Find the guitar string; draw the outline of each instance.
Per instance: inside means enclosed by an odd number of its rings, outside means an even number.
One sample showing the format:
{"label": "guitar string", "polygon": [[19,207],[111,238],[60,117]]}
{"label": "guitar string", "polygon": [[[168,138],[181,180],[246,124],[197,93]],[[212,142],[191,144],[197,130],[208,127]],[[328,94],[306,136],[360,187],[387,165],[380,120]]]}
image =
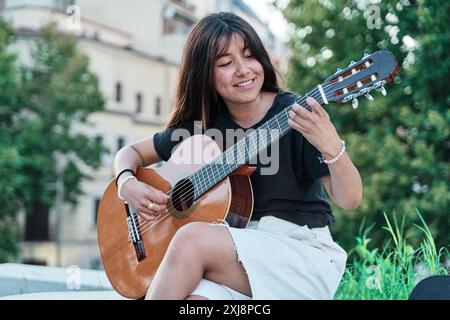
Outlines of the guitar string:
{"label": "guitar string", "polygon": [[[172,210],[165,213],[161,214],[156,217],[156,219],[149,220],[145,220],[138,228],[142,234],[154,225],[167,216],[172,214],[176,210]],[[317,86],[315,89],[311,90],[311,93],[307,94],[294,102],[294,103],[284,109],[286,115],[288,111],[287,109],[291,109],[294,104],[299,103],[304,103],[308,97],[312,97],[316,99],[322,96],[319,91]],[[178,196],[178,199],[184,199],[184,197],[194,189],[192,183],[185,190],[185,185],[190,182],[186,181],[175,191],[179,193],[185,191],[184,193]],[[200,183],[201,187],[203,184],[206,186],[215,179],[209,179],[203,180],[200,178]],[[274,121],[278,122],[276,118],[281,112],[275,116],[271,119],[266,122],[263,126],[266,125],[270,126]],[[245,152],[246,148],[245,140],[244,143],[244,150],[242,150],[238,144],[246,138],[239,140],[236,144],[238,151],[241,151]],[[312,111],[311,107],[308,104],[305,108],[310,111]],[[138,220],[137,213],[135,218],[133,218],[135,222],[139,222]],[[323,88],[327,89],[335,84],[331,84]],[[249,151],[248,154],[254,153],[254,151]],[[287,125],[284,129],[291,127]],[[213,160],[208,163],[212,163],[215,161]],[[228,150],[221,154],[221,157],[224,153],[228,151]],[[279,134],[276,138],[280,138]],[[157,218],[163,215],[160,219]],[[278,126],[280,127],[279,122]],[[215,158],[219,158],[219,156]]]}
{"label": "guitar string", "polygon": [[[148,221],[149,222],[144,221],[144,223],[138,227],[141,234],[146,232],[161,221],[171,215],[173,211],[169,211],[168,213],[162,214],[161,218],[158,219],[159,215],[156,219]],[[292,109],[293,105],[300,102],[300,104],[306,101],[307,97],[312,97],[316,99],[323,96],[318,89],[318,87],[314,88],[309,95],[307,94],[294,102],[294,103],[284,109],[286,115],[288,111],[291,111],[287,109]],[[240,151],[246,152],[246,148],[245,137],[236,143],[238,153]],[[277,116],[283,112],[281,112],[263,124],[270,127],[274,120],[278,122]],[[190,184],[187,189],[188,190],[178,197],[182,200],[187,193],[192,191],[193,185]],[[201,184],[205,183],[205,187],[210,182],[215,179],[210,180],[200,180]],[[188,182],[187,181],[182,184],[177,191],[180,193],[182,189],[183,189]],[[323,87],[326,97],[327,93],[325,90],[334,85],[333,83]],[[241,140],[244,140],[244,150],[241,150],[239,144]],[[305,108],[310,111],[312,111],[310,106],[308,104]],[[135,220],[140,220],[137,213]],[[281,138],[279,134],[276,139]],[[289,129],[289,124],[285,128]],[[215,161],[213,160],[208,163],[212,163]],[[252,150],[249,154],[254,152]],[[130,238],[130,244],[132,241]],[[264,148],[268,146],[267,144]],[[279,122],[278,125],[280,127]],[[215,157],[217,158],[221,156]]]}
{"label": "guitar string", "polygon": [[[316,99],[321,96],[323,101],[323,96],[319,89],[319,86],[317,86],[313,89],[312,89],[310,94],[308,96],[308,91],[305,96],[300,98],[300,99],[295,101],[294,104],[299,102],[302,100],[307,100],[305,99],[309,96],[316,98]],[[325,96],[326,98],[328,93],[327,90],[332,86],[336,85],[336,82],[331,82],[323,87],[322,88]],[[193,186],[189,185],[184,193],[185,194],[180,195],[179,198],[183,198],[188,192],[192,192]],[[183,191],[181,191],[190,180],[186,178],[186,180],[177,190],[179,193]],[[278,122],[277,117],[278,115],[273,118],[265,123],[270,129],[270,125],[274,119]],[[142,227],[140,224],[139,228],[143,228],[147,225],[150,224],[156,220],[150,220],[152,221],[142,223]],[[205,186],[208,186],[207,185],[210,181],[199,178],[202,186],[204,181]],[[287,111],[285,110],[292,108],[292,105],[284,109],[285,113],[287,113]],[[244,136],[244,149],[246,149],[245,138]],[[241,151],[239,146],[237,146],[237,152]],[[307,109],[311,111],[309,106],[307,104],[306,109]],[[170,214],[174,211],[169,211],[169,212],[165,214]],[[363,88],[362,87],[358,89],[360,92]],[[133,219],[135,221],[139,218],[137,217]],[[212,163],[215,161],[211,161],[208,163]],[[349,76],[353,76],[355,74],[353,74]],[[166,194],[170,194],[167,191]],[[200,168],[197,172],[201,170]],[[278,136],[275,138],[279,138]],[[337,82],[340,83],[341,81]]]}
{"label": "guitar string", "polygon": [[[184,189],[185,185],[189,182],[185,181],[187,182],[183,182],[182,186],[179,186],[179,187],[174,194],[183,192],[181,191],[186,191],[182,194],[177,196],[177,198],[181,198],[182,200],[190,191],[191,193],[193,188],[191,184],[187,187],[187,191]],[[200,181],[201,182],[201,186],[205,185],[206,186],[212,181],[215,179],[209,179]],[[298,100],[297,100],[290,106],[284,109],[287,114],[287,109],[292,108],[292,105],[301,101],[302,99],[305,100],[305,98],[303,97]],[[252,150],[251,144],[249,150],[248,154],[253,154],[259,148],[255,148],[255,150]],[[275,117],[268,121],[263,125],[270,124],[268,123],[273,124]],[[139,227],[144,228],[148,223],[144,223]],[[289,128],[289,124],[282,129],[283,130]],[[155,219],[151,220],[149,220],[149,223],[154,222],[155,222]],[[241,150],[240,146],[238,146],[239,150],[244,152],[244,150]],[[171,212],[165,213],[166,214],[170,214],[174,211],[169,211]],[[244,148],[242,149],[246,149],[246,145],[242,147]],[[212,163],[215,161],[213,160],[208,163]],[[275,138],[279,138],[280,135],[279,135]],[[310,110],[308,105],[307,109]],[[235,145],[238,145],[239,141],[238,143]],[[276,119],[275,121],[278,122]],[[306,98],[308,97],[307,95]]]}
{"label": "guitar string", "polygon": [[[175,194],[184,191],[186,192],[176,197],[183,199],[187,194],[193,190],[193,185],[190,184],[187,188],[187,192],[185,189],[185,185],[189,182],[183,182],[182,186],[181,186],[176,190]],[[147,229],[144,230],[148,225],[150,228],[160,220],[156,218],[152,220],[147,220],[143,223],[139,225],[139,229],[143,230],[141,233],[147,231]],[[292,108],[293,104],[297,103],[302,100],[306,100],[308,95],[297,100],[290,106],[284,109],[285,113],[288,113],[287,109]],[[203,185],[208,186],[206,185],[215,179],[208,179],[206,180],[200,180],[202,187]],[[166,215],[170,215],[175,211],[173,210],[169,211],[169,212],[161,214],[156,217],[164,216],[160,218],[163,219]],[[274,120],[278,122],[275,118],[275,116],[263,125],[269,124],[273,124]],[[287,129],[291,126],[288,125],[286,126],[287,122],[286,121],[282,130]],[[315,93],[313,89],[311,97],[317,98]],[[252,154],[258,149],[256,147],[255,150],[251,150],[247,153]],[[310,111],[312,109],[308,106],[304,107]],[[246,151],[240,149],[241,145],[236,147],[241,151]],[[246,149],[246,145],[243,145],[244,149]],[[209,162],[210,163],[214,163],[214,160]],[[276,138],[280,138],[279,134]],[[133,219],[136,221],[137,217]],[[243,138],[239,141],[244,140]],[[279,123],[278,125],[281,129]],[[238,145],[239,142],[235,144]],[[250,150],[252,147],[250,145]]]}
{"label": "guitar string", "polygon": [[[145,221],[144,223],[140,224],[138,228],[141,234],[145,233],[147,231],[166,217],[171,215],[175,211],[173,210],[168,212],[160,215],[155,219]],[[284,110],[286,114],[291,108],[294,104],[299,103],[303,103],[308,96],[316,99],[321,96],[316,94],[321,92],[315,89],[312,90],[310,95],[307,95],[302,97],[286,108]],[[177,197],[181,199],[191,192],[193,188],[191,183],[187,188],[187,191],[183,189],[188,182],[183,182],[184,185],[180,186],[176,191],[179,193],[183,191],[180,190],[186,191]],[[265,123],[264,125],[269,125],[274,124],[274,121],[279,122],[275,118],[278,116],[274,116],[274,117]],[[202,186],[204,183],[206,187],[208,183],[209,183],[215,179],[200,180]],[[287,122],[285,122],[283,129],[278,123],[278,125],[282,130],[287,129],[291,126],[287,125],[286,127]],[[245,150],[240,150],[239,142],[235,144],[240,151],[245,152]],[[258,149],[256,147],[255,150],[251,150],[247,153],[252,154]],[[308,105],[306,109],[310,111],[312,110]],[[139,218],[137,217],[133,219],[136,221]],[[245,144],[243,149],[247,149]],[[214,162],[213,159],[209,164]],[[276,138],[280,138],[279,134]],[[252,147],[250,144],[250,150]],[[246,138],[239,140],[241,141]],[[135,214],[138,215],[138,213]]]}
{"label": "guitar string", "polygon": [[[176,191],[180,193],[185,190],[185,192],[177,197],[183,200],[187,193],[191,193],[194,188],[192,181],[190,179],[186,179],[186,180]],[[316,99],[323,96],[320,91],[318,86],[313,89],[309,95],[307,94],[294,102],[293,104],[288,107],[284,109],[284,110],[287,115],[287,109],[291,109],[294,103],[301,103],[305,102],[306,98],[310,96]],[[145,221],[142,225],[139,225],[139,229],[143,229],[142,233],[148,230],[147,229],[143,230],[147,225],[150,228],[161,220],[166,216],[172,214],[173,210],[163,214],[162,219],[154,219],[149,221]],[[245,152],[247,148],[246,149],[245,137],[236,143],[238,154],[240,151]],[[215,179],[206,179],[199,178],[200,186],[204,185],[206,186]],[[274,120],[278,122],[277,117],[281,112],[275,116],[264,124],[270,128],[270,127]],[[324,93],[326,97],[327,95],[326,90],[335,85],[335,83],[331,83],[323,87]],[[241,146],[239,144],[241,140],[244,140],[243,150],[241,150]],[[312,111],[308,104],[305,108],[310,111]],[[186,188],[189,180],[192,183]],[[249,155],[255,151],[248,151]],[[222,157],[228,150],[221,154]],[[214,163],[214,158],[213,160],[208,163]],[[139,218],[138,217],[134,217],[135,221]],[[276,138],[280,138],[279,134]],[[197,172],[198,172],[202,169],[200,168]],[[250,149],[252,148],[249,143]],[[251,134],[247,135],[250,137]],[[280,127],[279,122],[278,125]],[[215,158],[219,158],[219,156]]]}

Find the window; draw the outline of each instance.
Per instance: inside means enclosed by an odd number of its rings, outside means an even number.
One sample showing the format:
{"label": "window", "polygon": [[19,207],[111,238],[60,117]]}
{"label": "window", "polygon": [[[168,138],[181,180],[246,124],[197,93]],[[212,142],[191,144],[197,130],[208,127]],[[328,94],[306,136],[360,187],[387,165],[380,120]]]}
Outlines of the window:
{"label": "window", "polygon": [[102,135],[99,135],[95,136],[96,145],[97,144],[99,145],[103,143],[103,137]]}
{"label": "window", "polygon": [[75,1],[73,0],[54,0],[54,7],[59,10],[62,11],[66,11],[66,9],[70,6],[75,4]]}
{"label": "window", "polygon": [[22,261],[23,264],[36,265],[43,266],[47,266],[47,261],[45,259],[41,258],[35,258],[29,257],[31,258],[23,258]]}
{"label": "window", "polygon": [[192,27],[194,23],[193,19],[177,11],[177,10],[170,5],[165,8],[163,13],[164,21],[164,27],[163,25],[164,34],[178,34],[187,35],[189,31]]}
{"label": "window", "polygon": [[117,148],[118,152],[121,148],[123,148],[125,144],[125,139],[123,137],[119,137],[117,141],[117,145],[118,149]]}
{"label": "window", "polygon": [[[104,139],[103,135],[99,134],[94,137],[96,145],[105,147],[106,148],[109,150],[104,144]],[[100,164],[104,164],[108,162],[108,151],[104,151],[99,154],[100,158]]]}
{"label": "window", "polygon": [[160,116],[161,112],[161,99],[158,95],[158,97],[156,97],[155,102],[155,114],[156,116]]}
{"label": "window", "polygon": [[101,198],[95,198],[94,201],[94,226],[98,225],[97,224],[97,219],[98,211],[100,203]]}
{"label": "window", "polygon": [[49,207],[39,202],[36,202],[32,210],[26,214],[25,223],[25,228],[24,241],[50,241],[49,232]]}
{"label": "window", "polygon": [[136,113],[141,113],[142,111],[143,106],[142,95],[141,93],[137,93],[136,96]]}
{"label": "window", "polygon": [[116,102],[121,102],[122,100],[122,86],[120,82],[117,82],[116,85],[115,92],[115,96]]}

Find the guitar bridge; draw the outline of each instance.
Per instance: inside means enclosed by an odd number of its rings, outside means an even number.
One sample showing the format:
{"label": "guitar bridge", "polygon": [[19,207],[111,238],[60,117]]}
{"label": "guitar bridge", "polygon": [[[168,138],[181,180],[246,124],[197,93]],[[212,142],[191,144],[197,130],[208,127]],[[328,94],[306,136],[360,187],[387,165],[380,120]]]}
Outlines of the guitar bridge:
{"label": "guitar bridge", "polygon": [[125,206],[127,213],[127,222],[129,234],[136,252],[136,256],[138,261],[139,262],[146,258],[146,253],[144,244],[141,237],[139,226],[139,222],[137,214],[135,210],[126,203],[125,202]]}

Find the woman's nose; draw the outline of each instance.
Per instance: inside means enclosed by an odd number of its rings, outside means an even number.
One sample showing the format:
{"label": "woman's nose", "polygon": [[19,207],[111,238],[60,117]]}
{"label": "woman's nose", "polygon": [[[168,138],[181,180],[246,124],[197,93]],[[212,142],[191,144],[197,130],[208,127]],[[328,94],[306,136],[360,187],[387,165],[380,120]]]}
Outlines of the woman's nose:
{"label": "woman's nose", "polygon": [[245,62],[242,61],[238,63],[237,71],[236,72],[238,76],[244,76],[250,72],[250,68],[247,66]]}

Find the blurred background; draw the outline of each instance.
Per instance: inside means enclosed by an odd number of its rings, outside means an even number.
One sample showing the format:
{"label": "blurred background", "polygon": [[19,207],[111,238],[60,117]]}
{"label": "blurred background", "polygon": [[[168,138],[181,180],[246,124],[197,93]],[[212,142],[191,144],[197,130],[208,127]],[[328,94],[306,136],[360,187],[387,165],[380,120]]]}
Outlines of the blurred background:
{"label": "blurred background", "polygon": [[104,191],[113,177],[112,164],[114,154],[127,143],[151,135],[162,128],[169,114],[183,48],[189,31],[198,20],[212,12],[231,11],[241,16],[253,25],[269,50],[275,65],[286,71],[287,64],[285,44],[274,35],[267,23],[246,2],[239,0],[182,0],[174,1],[156,0],[110,1],[9,0],[0,2],[2,17],[0,28],[0,64],[1,138],[0,169],[3,174],[0,190],[0,260],[52,266],[78,265],[82,268],[101,269],[97,244],[96,223],[98,205]]}
{"label": "blurred background", "polygon": [[102,194],[112,178],[112,162],[114,154],[127,143],[151,135],[162,128],[170,112],[183,47],[188,33],[194,24],[209,13],[221,11],[235,12],[252,24],[262,39],[279,73],[283,88],[302,94],[341,68],[369,53],[383,49],[391,50],[398,60],[401,70],[394,83],[386,86],[388,96],[373,92],[374,101],[360,100],[357,110],[350,104],[331,105],[326,108],[340,135],[347,143],[348,152],[361,173],[364,185],[364,201],[356,210],[344,210],[333,207],[338,222],[332,227],[335,240],[349,252],[364,230],[371,230],[370,240],[373,247],[381,246],[389,235],[383,228],[386,223],[385,215],[403,221],[404,236],[411,239],[411,247],[422,241],[414,237],[421,231],[413,227],[423,217],[438,248],[449,246],[450,206],[449,180],[450,176],[450,98],[449,93],[450,1],[290,0],[283,1],[219,0],[85,0],[0,0],[0,261],[53,266],[77,265],[89,269],[102,269],[96,238],[96,215]]}

